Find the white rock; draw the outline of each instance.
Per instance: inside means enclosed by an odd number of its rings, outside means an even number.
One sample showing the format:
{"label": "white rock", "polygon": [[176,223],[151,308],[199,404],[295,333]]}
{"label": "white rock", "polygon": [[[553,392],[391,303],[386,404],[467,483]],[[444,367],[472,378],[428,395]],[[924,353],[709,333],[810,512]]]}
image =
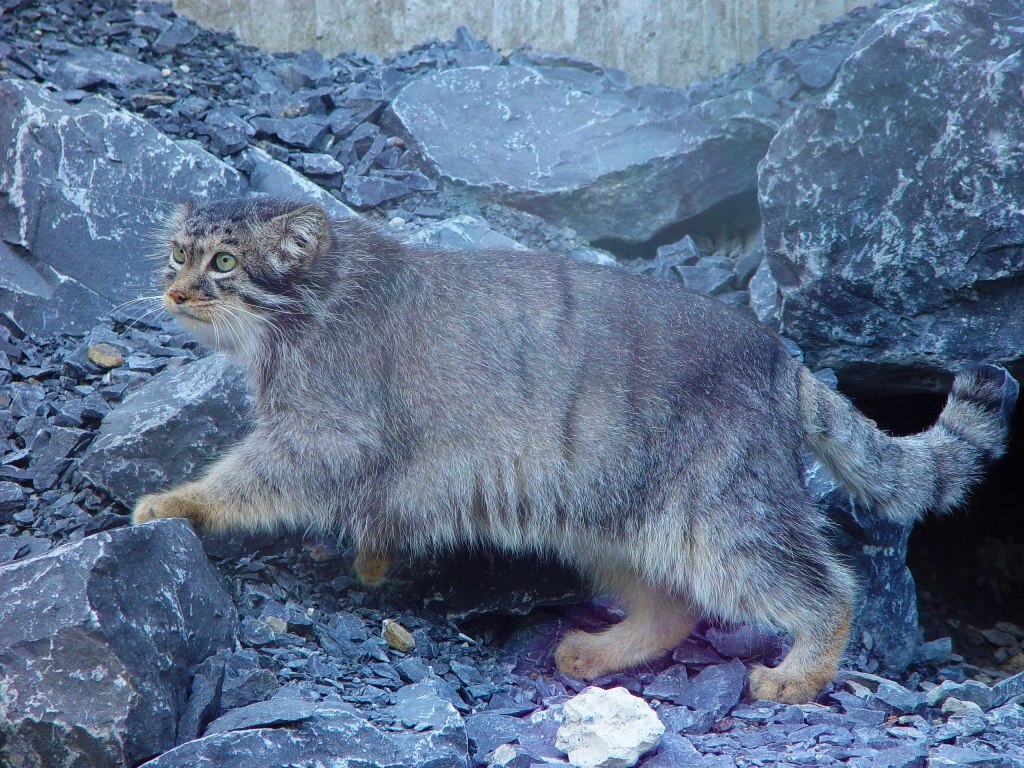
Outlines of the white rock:
{"label": "white rock", "polygon": [[556,747],[568,755],[569,763],[577,768],[632,768],[642,755],[656,747],[664,734],[665,728],[651,707],[642,699],[632,695],[623,687],[606,690],[590,686],[565,704],[563,710],[564,723],[557,732]]}

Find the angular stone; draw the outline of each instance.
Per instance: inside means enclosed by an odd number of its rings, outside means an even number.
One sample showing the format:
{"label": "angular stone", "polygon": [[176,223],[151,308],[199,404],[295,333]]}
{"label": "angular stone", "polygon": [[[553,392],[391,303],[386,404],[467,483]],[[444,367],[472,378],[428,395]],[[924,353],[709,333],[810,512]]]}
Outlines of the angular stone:
{"label": "angular stone", "polygon": [[115,52],[98,48],[73,48],[52,74],[53,81],[64,89],[86,89],[101,83],[107,83],[119,88],[126,88],[145,85],[161,81],[162,77],[158,69],[129,57]]}
{"label": "angular stone", "polygon": [[308,200],[322,206],[331,217],[339,219],[357,215],[355,212],[325,190],[296,171],[289,166],[274,159],[261,148],[249,148],[242,153],[239,167],[249,178],[253,191],[277,197]]}
{"label": "angular stone", "polygon": [[158,374],[104,419],[98,435],[83,457],[80,469],[89,480],[129,507],[142,495],[160,490],[194,477],[211,460],[244,435],[248,398],[243,372],[221,355],[212,355],[195,362]]}
{"label": "angular stone", "polygon": [[647,703],[620,687],[607,690],[590,686],[563,706],[564,721],[557,734],[556,747],[566,753],[570,764],[579,768],[632,768],[641,756],[658,745],[665,731],[665,727]]}
{"label": "angular stone", "polygon": [[465,724],[456,709],[444,694],[440,682],[428,681],[402,687],[395,695],[395,704],[387,711],[400,722],[413,722],[414,733],[397,734],[395,738],[407,760],[406,765],[434,766],[438,768],[464,766],[468,758],[469,746]]}
{"label": "angular stone", "polygon": [[[153,249],[152,234],[171,205],[191,198],[242,194],[248,189],[241,175],[192,143],[174,142],[140,118],[116,109],[107,100],[93,96],[71,105],[31,82],[9,79],[0,83],[0,238],[11,246],[0,251],[0,261],[17,263],[13,287],[8,282],[9,269],[0,270],[0,310],[30,332],[44,335],[57,331],[87,331],[113,303],[132,299],[152,277],[152,263],[142,256]],[[72,304],[65,312],[64,299]]]}
{"label": "angular stone", "polygon": [[848,388],[865,394],[946,389],[948,379],[939,376],[967,359],[1000,362],[1018,373],[1024,370],[1024,211],[1018,203],[1024,196],[1024,122],[1018,119],[1024,64],[1018,54],[1024,43],[1024,15],[1017,0],[939,0],[906,6],[882,17],[865,33],[821,104],[800,110],[779,133],[761,167],[759,186],[766,252],[785,299],[781,309],[781,330],[800,344],[812,365],[834,367]]}
{"label": "angular stone", "polygon": [[509,250],[528,250],[525,246],[512,239],[493,230],[483,220],[463,214],[451,218],[429,223],[404,238],[408,243],[438,248],[466,249],[481,248],[499,248]]}
{"label": "angular stone", "polygon": [[[410,764],[403,753],[404,743],[393,735],[380,730],[360,717],[347,705],[325,705],[320,706],[313,716],[299,723],[297,727],[261,728],[211,734],[176,747],[146,764],[146,768],[239,768],[276,768],[293,765],[356,765],[380,768],[401,768]],[[437,768],[450,765],[454,768],[457,763],[438,763]]]}
{"label": "angular stone", "polygon": [[172,748],[190,674],[202,660],[235,641],[235,610],[194,534],[183,521],[162,521],[100,533],[35,557],[0,566],[0,589],[6,597],[0,604],[0,664],[4,671],[4,689],[0,701],[0,762],[30,765],[78,764],[101,768],[134,764]]}
{"label": "angular stone", "polygon": [[710,713],[713,722],[722,718],[738,702],[746,684],[747,670],[741,661],[734,659],[726,663],[707,667],[694,678],[687,682],[673,699],[674,703],[689,707],[703,713]]}
{"label": "angular stone", "polygon": [[231,710],[210,723],[206,730],[206,735],[230,731],[272,726],[291,725],[307,720],[317,708],[316,703],[294,698],[276,697],[270,700],[255,703],[236,709]]}
{"label": "angular stone", "polygon": [[722,201],[756,189],[756,168],[778,126],[780,115],[775,103],[748,93],[708,101],[688,110],[659,111],[642,106],[638,95],[621,87],[589,92],[576,88],[571,82],[525,66],[470,67],[443,71],[412,80],[393,100],[385,119],[423,158],[432,173],[485,199],[523,208],[561,226],[571,226],[586,240],[647,241],[666,227],[698,215]]}
{"label": "angular stone", "polygon": [[348,204],[360,209],[372,208],[384,202],[402,197],[409,194],[412,190],[409,185],[400,180],[378,176],[354,176],[350,175],[345,178],[342,188],[342,196]]}

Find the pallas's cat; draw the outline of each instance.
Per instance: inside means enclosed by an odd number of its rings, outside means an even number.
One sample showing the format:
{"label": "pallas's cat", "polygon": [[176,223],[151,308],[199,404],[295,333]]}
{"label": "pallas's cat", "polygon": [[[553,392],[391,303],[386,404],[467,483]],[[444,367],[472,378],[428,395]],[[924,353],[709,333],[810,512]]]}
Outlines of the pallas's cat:
{"label": "pallas's cat", "polygon": [[761,623],[792,632],[793,646],[779,667],[754,666],[749,683],[753,696],[795,703],[810,700],[835,674],[848,634],[856,580],[829,545],[827,525],[802,483],[801,444],[807,444],[843,483],[887,519],[906,522],[959,504],[985,464],[1004,452],[1008,429],[1000,406],[1014,381],[999,367],[975,367],[958,375],[937,425],[917,436],[890,438],[788,356],[777,336],[724,304],[671,283],[552,256],[521,252],[428,250],[409,247],[360,217],[332,222],[318,206],[268,199],[234,199],[182,206],[167,226],[164,305],[202,342],[236,357],[246,365],[254,399],[253,431],[195,481],[139,500],[133,521],[182,516],[208,531],[316,527],[351,538],[361,553],[356,566],[369,581],[381,577],[393,548],[414,552],[467,544],[552,555],[578,568],[599,589],[619,596],[627,618],[602,633],[571,632],[557,646],[556,665],[567,674],[589,679],[653,659],[685,639],[700,616]]}

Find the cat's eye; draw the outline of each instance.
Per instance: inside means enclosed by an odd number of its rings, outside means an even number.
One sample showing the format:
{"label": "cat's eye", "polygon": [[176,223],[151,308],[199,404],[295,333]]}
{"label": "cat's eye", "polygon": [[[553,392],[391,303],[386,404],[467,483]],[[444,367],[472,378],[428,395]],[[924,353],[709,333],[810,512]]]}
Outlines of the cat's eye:
{"label": "cat's eye", "polygon": [[216,270],[223,273],[229,272],[235,268],[237,264],[236,258],[232,255],[226,252],[222,252],[215,255],[213,262],[213,265]]}
{"label": "cat's eye", "polygon": [[171,255],[174,262],[182,266],[185,262],[186,258],[183,250],[178,244],[172,244],[172,250]]}

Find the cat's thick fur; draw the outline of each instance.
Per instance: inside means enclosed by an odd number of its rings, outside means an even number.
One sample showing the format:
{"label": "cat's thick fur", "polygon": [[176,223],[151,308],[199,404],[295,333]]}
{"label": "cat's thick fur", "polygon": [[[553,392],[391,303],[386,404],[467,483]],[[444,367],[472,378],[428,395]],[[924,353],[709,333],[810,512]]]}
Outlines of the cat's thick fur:
{"label": "cat's thick fur", "polygon": [[[571,632],[559,645],[555,661],[564,672],[588,679],[654,658],[682,641],[700,616],[765,623],[793,633],[793,648],[779,667],[754,667],[749,684],[755,697],[807,702],[833,677],[847,638],[855,578],[828,544],[826,524],[802,485],[801,443],[806,442],[838,476],[881,514],[904,523],[958,504],[985,464],[1004,452],[1008,432],[1001,408],[1006,372],[980,366],[957,376],[947,406],[935,427],[917,436],[892,439],[788,357],[777,337],[728,306],[671,283],[531,252],[413,250],[359,217],[331,222],[319,207],[256,198],[185,206],[170,221],[165,303],[200,339],[235,355],[247,365],[256,406],[253,432],[194,482],[138,501],[134,521],[181,515],[207,530],[314,526],[351,537],[361,549],[359,566],[368,579],[382,578],[392,547],[419,552],[464,543],[551,554],[579,568],[599,590],[611,590],[626,603],[627,619],[601,634]],[[225,251],[236,258],[234,270],[219,273],[210,260]]]}

